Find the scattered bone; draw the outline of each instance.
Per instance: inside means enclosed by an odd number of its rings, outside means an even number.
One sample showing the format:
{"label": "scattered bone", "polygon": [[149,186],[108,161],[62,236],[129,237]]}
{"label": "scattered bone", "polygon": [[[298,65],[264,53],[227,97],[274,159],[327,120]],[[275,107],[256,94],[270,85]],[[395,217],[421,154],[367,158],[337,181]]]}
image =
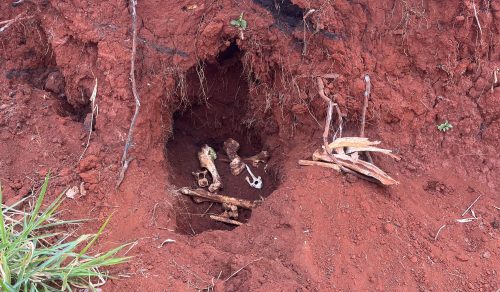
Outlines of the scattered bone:
{"label": "scattered bone", "polygon": [[242,159],[238,157],[230,162],[230,165],[231,173],[235,176],[239,175],[245,168],[245,163],[244,163],[240,160]]}
{"label": "scattered bone", "polygon": [[198,153],[198,158],[200,162],[200,166],[207,169],[211,173],[213,181],[209,186],[208,189],[210,192],[214,192],[222,188],[223,186],[220,176],[215,166],[214,161],[217,157],[215,152],[209,145],[204,145]]}
{"label": "scattered bone", "polygon": [[240,144],[235,140],[231,138],[229,138],[224,142],[224,146],[223,147],[228,156],[230,160],[232,160],[239,157],[237,153],[240,147]]}
{"label": "scattered bone", "polygon": [[176,241],[172,239],[167,239],[163,241],[158,247],[159,248],[163,247],[165,244],[175,243]]}
{"label": "scattered bone", "polygon": [[269,159],[270,156],[268,152],[264,150],[259,153],[253,156],[247,158],[243,158],[243,160],[251,162],[254,167],[258,167],[259,163],[261,163],[266,164]]}
{"label": "scattered bone", "polygon": [[240,226],[242,225],[242,223],[238,221],[234,220],[219,216],[214,215],[210,215],[210,218],[216,221],[217,221],[229,224]]}
{"label": "scattered bone", "polygon": [[[267,163],[270,157],[270,155],[268,151],[263,150],[257,154],[249,157],[244,158],[240,158],[244,161],[248,163],[249,163],[253,164],[251,165],[257,168],[258,167],[260,163],[265,164]],[[231,160],[229,159],[221,158],[220,160],[224,162],[231,162]]]}
{"label": "scattered bone", "polygon": [[261,189],[263,185],[263,182],[261,177],[259,176],[257,177],[253,174],[247,164],[246,167],[246,168],[252,179],[252,180],[247,176],[246,175],[246,180],[252,188]]}
{"label": "scattered bone", "polygon": [[231,204],[223,203],[222,202],[222,206],[224,210],[224,211],[220,216],[227,218],[236,219],[238,219],[239,213],[238,215],[238,210],[237,206]]}
{"label": "scattered bone", "polygon": [[192,173],[195,178],[197,182],[198,186],[203,188],[209,186],[209,182],[207,176],[208,171],[205,169],[206,170],[202,170],[193,172]]}
{"label": "scattered bone", "polygon": [[210,201],[220,203],[224,203],[228,204],[247,209],[252,209],[256,206],[256,202],[252,202],[248,200],[240,199],[219,194],[213,194],[203,189],[191,189],[187,187],[183,187],[178,191],[182,194],[192,196],[196,202],[196,197],[199,201],[198,202]]}
{"label": "scattered bone", "polygon": [[228,138],[224,143],[223,147],[230,161],[230,165],[231,173],[236,176],[240,174],[244,169],[245,168],[245,164],[242,160],[238,155],[237,152],[240,147],[240,144],[235,140],[231,138]]}

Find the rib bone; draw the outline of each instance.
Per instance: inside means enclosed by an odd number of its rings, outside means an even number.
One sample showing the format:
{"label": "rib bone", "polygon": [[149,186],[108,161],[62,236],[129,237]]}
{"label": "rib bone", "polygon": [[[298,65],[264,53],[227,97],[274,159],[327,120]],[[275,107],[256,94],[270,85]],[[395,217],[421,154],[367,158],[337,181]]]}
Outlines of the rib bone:
{"label": "rib bone", "polygon": [[213,181],[209,186],[208,189],[210,192],[214,192],[223,187],[222,183],[221,178],[215,166],[214,161],[216,158],[216,154],[214,150],[208,145],[204,145],[198,153],[198,158],[200,162],[200,166],[207,169],[211,173]]}

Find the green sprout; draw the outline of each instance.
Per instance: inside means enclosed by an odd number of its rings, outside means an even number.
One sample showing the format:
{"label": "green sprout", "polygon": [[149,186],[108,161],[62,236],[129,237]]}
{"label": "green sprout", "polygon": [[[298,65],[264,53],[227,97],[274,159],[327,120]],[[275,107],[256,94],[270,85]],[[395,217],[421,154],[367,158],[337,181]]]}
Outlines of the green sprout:
{"label": "green sprout", "polygon": [[446,120],[445,122],[437,126],[437,129],[442,132],[445,132],[453,128],[453,126]]}
{"label": "green sprout", "polygon": [[247,21],[243,18],[244,14],[245,13],[241,13],[238,19],[234,19],[230,21],[230,23],[231,25],[236,27],[242,30],[246,30],[247,26]]}
{"label": "green sprout", "polygon": [[216,160],[217,159],[217,155],[214,149],[210,147],[208,147],[208,155],[214,160]]}

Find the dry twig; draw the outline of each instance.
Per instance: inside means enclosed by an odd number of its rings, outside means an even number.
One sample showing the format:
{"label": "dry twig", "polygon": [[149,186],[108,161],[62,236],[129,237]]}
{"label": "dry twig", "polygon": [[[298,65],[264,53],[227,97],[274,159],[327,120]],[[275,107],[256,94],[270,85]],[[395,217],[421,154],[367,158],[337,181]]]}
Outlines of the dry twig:
{"label": "dry twig", "polygon": [[370,78],[368,74],[367,73],[364,77],[365,85],[364,101],[362,110],[361,125],[360,133],[360,137],[365,137],[365,130],[366,114],[368,106],[369,97],[371,92],[371,87]]}
{"label": "dry twig", "polygon": [[[323,81],[321,77],[317,77],[318,91],[321,98],[326,101],[328,105],[326,121],[325,122],[325,127],[322,138],[323,138],[323,142],[325,149],[332,159],[334,163],[338,165],[343,171],[344,169],[334,156],[332,154],[331,150],[328,146],[328,139],[334,104],[332,100],[328,98],[324,92],[324,85]],[[342,132],[342,117],[340,111],[337,104],[337,110],[339,117],[339,121],[340,137]]]}
{"label": "dry twig", "polygon": [[437,232],[434,238],[434,241],[437,241],[439,235],[442,230],[446,225],[447,224],[445,224],[441,226]]}
{"label": "dry twig", "polygon": [[210,218],[213,220],[229,224],[239,226],[240,226],[244,223],[234,220],[224,217],[215,215],[210,215]]}
{"label": "dry twig", "polygon": [[304,166],[318,166],[326,168],[330,168],[340,172],[341,170],[340,166],[336,164],[323,162],[317,161],[303,160],[299,160],[298,163],[299,165]]}
{"label": "dry twig", "polygon": [[307,51],[307,37],[306,32],[307,24],[306,20],[308,16],[316,11],[315,9],[311,9],[307,11],[305,15],[304,13],[303,20],[303,48],[302,55],[306,55]]}
{"label": "dry twig", "polygon": [[136,10],[137,0],[130,0],[131,11],[132,21],[132,41],[131,64],[130,77],[132,86],[132,90],[135,101],[135,111],[130,125],[124,150],[121,161],[122,166],[116,188],[118,188],[123,180],[125,173],[128,168],[130,162],[134,158],[127,158],[127,153],[131,146],[134,127],[139,113],[140,105],[140,100],[137,88],[135,76],[135,62],[137,46],[137,14]]}
{"label": "dry twig", "polygon": [[461,216],[463,217],[474,205],[479,199],[482,195],[483,194],[479,195],[467,209],[463,212]]}
{"label": "dry twig", "polygon": [[223,195],[211,193],[203,189],[191,189],[187,187],[183,187],[178,191],[182,194],[190,196],[196,198],[198,202],[208,201],[220,203],[224,203],[251,210],[256,206],[256,203],[248,200],[240,199]]}
{"label": "dry twig", "polygon": [[[364,102],[362,110],[362,116],[360,133],[360,137],[364,137],[365,135],[366,111],[367,112],[369,100],[371,92],[371,82],[370,78],[368,74],[365,74],[364,78],[365,84]],[[373,164],[373,160],[370,153],[369,152],[365,152],[365,154],[369,162]]]}
{"label": "dry twig", "polygon": [[[317,77],[318,91],[319,94],[322,99],[326,101],[328,105],[327,119],[328,125],[327,123],[327,128],[325,128],[325,132],[323,136],[325,135],[325,133],[328,135],[327,129],[329,131],[330,124],[332,115],[332,108],[335,107],[337,113],[339,126],[338,124],[339,137],[342,137],[342,133],[343,125],[342,115],[339,107],[337,103],[333,102],[330,98],[327,97],[324,91],[325,86],[323,81],[321,77]],[[331,140],[335,140],[336,137],[335,137]],[[328,118],[328,112],[329,114],[329,121]],[[334,78],[336,77],[331,77]]]}
{"label": "dry twig", "polygon": [[96,103],[96,98],[98,85],[98,81],[96,77],[95,81],[95,85],[92,94],[90,98],[91,104],[91,116],[89,134],[87,140],[86,145],[78,161],[80,161],[83,157],[89,146],[90,142],[91,135],[93,131],[94,114],[97,116],[98,112],[98,107]]}
{"label": "dry twig", "polygon": [[251,264],[255,262],[259,261],[263,259],[263,257],[256,259],[250,262],[241,268],[234,272],[227,278],[223,281],[226,282],[237,274],[242,270],[247,267]]}

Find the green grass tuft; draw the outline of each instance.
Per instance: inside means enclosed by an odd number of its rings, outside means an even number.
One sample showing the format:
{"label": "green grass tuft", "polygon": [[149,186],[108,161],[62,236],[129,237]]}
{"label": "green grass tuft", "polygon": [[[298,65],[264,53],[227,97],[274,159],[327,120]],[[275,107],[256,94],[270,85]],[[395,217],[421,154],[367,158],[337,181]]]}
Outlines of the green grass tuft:
{"label": "green grass tuft", "polygon": [[[131,257],[118,257],[117,253],[130,244],[122,245],[103,253],[92,255],[87,252],[102,233],[110,218],[109,217],[96,234],[84,234],[70,241],[71,234],[56,231],[55,228],[83,222],[83,220],[58,220],[53,216],[64,199],[64,192],[57,197],[48,207],[42,210],[42,205],[47,189],[49,179],[47,175],[32,209],[28,212],[15,208],[28,198],[23,199],[9,207],[2,204],[0,220],[0,271],[1,279],[0,286],[3,291],[72,291],[76,288],[80,288],[94,290],[105,283],[108,277],[107,273],[100,269],[128,261]],[[0,185],[0,204],[2,201],[2,191]]]}
{"label": "green grass tuft", "polygon": [[445,132],[452,129],[454,127],[446,120],[445,122],[437,126],[437,129],[442,132]]}

